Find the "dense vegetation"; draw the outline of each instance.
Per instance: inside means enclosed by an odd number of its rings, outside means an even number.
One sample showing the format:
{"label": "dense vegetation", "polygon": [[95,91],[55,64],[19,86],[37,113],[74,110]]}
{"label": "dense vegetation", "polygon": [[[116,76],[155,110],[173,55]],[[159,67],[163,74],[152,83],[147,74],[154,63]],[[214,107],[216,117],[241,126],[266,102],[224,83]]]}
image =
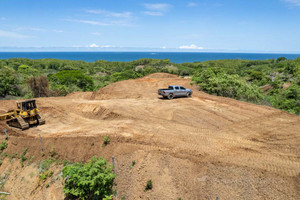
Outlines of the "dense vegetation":
{"label": "dense vegetation", "polygon": [[50,59],[42,59],[38,60],[26,59],[8,59],[0,60],[0,98],[4,99],[41,97],[46,96],[56,96],[65,95],[74,91],[93,91],[103,87],[113,82],[141,77],[154,72],[166,72],[180,75],[181,76],[191,76],[194,83],[198,84],[202,90],[208,93],[271,106],[300,115],[300,58],[291,61],[282,57],[277,59],[261,60],[221,60],[178,64],[172,63],[167,59],[160,60],[154,59],[144,59],[128,62],[110,62],[102,60],[91,62]]}
{"label": "dense vegetation", "polygon": [[64,192],[69,199],[111,199],[112,195],[112,191],[113,181],[116,175],[112,173],[112,169],[110,165],[106,161],[100,157],[94,157],[86,164],[75,164],[69,165],[64,168],[62,172],[65,179]]}

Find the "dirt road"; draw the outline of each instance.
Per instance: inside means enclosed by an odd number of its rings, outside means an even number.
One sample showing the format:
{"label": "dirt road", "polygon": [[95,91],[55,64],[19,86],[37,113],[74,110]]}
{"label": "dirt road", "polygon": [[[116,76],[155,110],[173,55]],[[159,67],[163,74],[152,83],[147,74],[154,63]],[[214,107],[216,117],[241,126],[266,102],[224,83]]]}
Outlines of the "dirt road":
{"label": "dirt road", "polygon": [[[100,155],[110,159],[113,155],[116,159],[117,178],[116,186],[120,200],[123,195],[128,199],[214,199],[218,196],[222,199],[298,199],[300,194],[300,117],[295,115],[265,106],[256,105],[227,98],[213,96],[199,91],[194,87],[190,85],[190,80],[180,78],[174,75],[157,73],[139,79],[123,81],[112,84],[93,93],[87,93],[79,92],[70,94],[66,97],[37,99],[37,104],[46,120],[46,124],[24,131],[8,128],[12,136],[7,152],[20,152],[25,147],[29,147],[28,153],[40,158],[40,144],[37,136],[41,133],[46,149],[54,148],[57,154],[63,159],[74,161],[84,161],[95,155]],[[166,87],[170,84],[178,84],[194,90],[192,98],[177,98],[170,101],[159,98],[157,94],[157,89]],[[0,112],[15,107],[15,101],[1,101]],[[101,147],[102,139],[107,133],[111,139],[111,144],[104,148]],[[144,192],[145,183],[150,179],[154,182],[152,191]],[[26,194],[31,199],[37,198],[45,193],[38,192],[34,195]],[[17,192],[18,187],[8,181],[8,187]],[[136,164],[132,169],[128,168],[134,159]]]}

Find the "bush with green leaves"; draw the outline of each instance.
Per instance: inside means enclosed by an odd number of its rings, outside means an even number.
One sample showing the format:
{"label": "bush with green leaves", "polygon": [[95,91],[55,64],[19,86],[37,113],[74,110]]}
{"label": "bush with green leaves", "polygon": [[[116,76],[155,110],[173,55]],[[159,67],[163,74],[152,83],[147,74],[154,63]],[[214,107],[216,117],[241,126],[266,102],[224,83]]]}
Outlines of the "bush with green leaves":
{"label": "bush with green leaves", "polygon": [[146,186],[145,187],[145,191],[150,190],[152,189],[153,185],[152,184],[152,180],[148,180]]}
{"label": "bush with green leaves", "polygon": [[113,74],[112,73],[111,80],[113,82],[114,82],[130,79],[134,79],[140,77],[141,77],[141,75],[134,71],[130,70],[128,70],[121,72],[117,72]]}
{"label": "bush with green leaves", "polygon": [[103,158],[92,157],[89,162],[85,164],[81,163],[78,163],[67,166],[62,170],[64,180],[65,178],[64,192],[67,196],[71,198],[86,199],[99,199],[108,198],[113,194],[112,187],[114,178],[116,177],[114,173],[112,173],[112,169],[111,165],[107,163]]}
{"label": "bush with green leaves", "polygon": [[39,167],[39,169],[38,167],[40,173],[45,171],[49,169],[51,165],[54,161],[54,159],[50,157],[49,158],[44,160],[40,162]]}
{"label": "bush with green leaves", "polygon": [[14,69],[5,66],[1,69],[0,70],[0,97],[4,97],[7,95],[18,96],[20,93],[20,89],[18,85],[19,84],[17,74]]}
{"label": "bush with green leaves", "polygon": [[235,99],[248,101],[257,103],[263,100],[264,96],[262,92],[259,87],[247,83],[247,82],[237,75],[233,75],[225,74],[221,72],[216,72],[211,69],[207,69],[209,70],[204,70],[199,72],[193,77],[193,81],[197,83],[201,88],[203,90],[211,94],[221,96],[230,97]]}
{"label": "bush with green leaves", "polygon": [[19,66],[17,72],[18,70],[18,73],[22,75],[22,76],[26,78],[27,77],[37,76],[38,74],[38,70],[34,69],[34,68],[27,65],[22,64],[22,65]]}
{"label": "bush with green leaves", "polygon": [[3,140],[0,145],[0,151],[2,151],[7,148],[8,144],[7,146],[7,141],[5,140]]}
{"label": "bush with green leaves", "polygon": [[42,181],[46,180],[47,178],[52,176],[54,172],[50,170],[47,170],[43,172],[44,173],[39,174],[39,179]]}
{"label": "bush with green leaves", "polygon": [[105,135],[103,138],[103,142],[102,146],[104,147],[108,145],[110,143],[110,139],[108,135]]}
{"label": "bush with green leaves", "polygon": [[20,162],[23,167],[23,163],[28,159],[25,155],[27,154],[28,148],[25,148],[21,154],[20,155]]}
{"label": "bush with green leaves", "polygon": [[274,95],[270,97],[272,105],[276,108],[284,110],[289,112],[292,113],[300,115],[300,85],[291,85],[291,86],[274,94]]}
{"label": "bush with green leaves", "polygon": [[52,85],[51,84],[52,89],[60,89],[61,86],[66,86],[68,91],[67,92],[69,93],[73,91],[79,90],[86,91],[91,91],[94,89],[94,85],[93,78],[92,80],[89,76],[82,74],[84,73],[78,70],[63,70],[65,71],[61,71],[53,75],[49,75],[48,77],[51,81]]}

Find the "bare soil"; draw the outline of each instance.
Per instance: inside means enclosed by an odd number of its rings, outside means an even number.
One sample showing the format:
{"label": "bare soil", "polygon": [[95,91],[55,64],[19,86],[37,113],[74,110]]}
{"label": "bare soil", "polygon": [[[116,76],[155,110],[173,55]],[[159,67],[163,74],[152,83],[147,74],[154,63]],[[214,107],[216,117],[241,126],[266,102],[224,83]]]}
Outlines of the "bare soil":
{"label": "bare soil", "polygon": [[[216,199],[217,195],[221,199],[300,199],[300,117],[266,106],[256,105],[227,98],[210,95],[197,91],[196,87],[190,85],[190,80],[180,78],[174,75],[159,73],[155,73],[139,79],[122,81],[107,86],[94,93],[79,92],[70,94],[65,97],[37,98],[37,105],[46,121],[45,125],[34,127],[24,131],[8,127],[4,122],[0,122],[0,130],[6,128],[10,137],[8,141],[8,147],[4,152],[11,154],[20,154],[26,147],[33,161],[22,168],[19,162],[5,158],[0,168],[0,175],[8,178],[3,190],[13,193],[6,199],[63,199],[63,180],[54,178],[59,175],[59,169],[63,166],[52,166],[55,173],[48,186],[36,180],[36,176],[30,176],[31,172],[38,174],[36,165],[41,160],[47,158],[54,150],[57,158],[75,162],[86,161],[94,155],[105,157],[111,164],[111,157],[115,156],[117,176],[114,187],[117,191],[117,199],[153,199]],[[194,92],[191,98],[176,98],[172,100],[166,100],[157,96],[157,89],[166,87],[171,84],[192,88]],[[15,108],[15,101],[0,101],[0,112]],[[106,147],[102,147],[103,138],[107,133],[112,141]],[[146,182],[151,179],[154,189],[144,192]],[[41,135],[46,155],[42,156],[39,135]],[[130,169],[132,161],[137,163]],[[5,139],[2,133],[0,140]]]}

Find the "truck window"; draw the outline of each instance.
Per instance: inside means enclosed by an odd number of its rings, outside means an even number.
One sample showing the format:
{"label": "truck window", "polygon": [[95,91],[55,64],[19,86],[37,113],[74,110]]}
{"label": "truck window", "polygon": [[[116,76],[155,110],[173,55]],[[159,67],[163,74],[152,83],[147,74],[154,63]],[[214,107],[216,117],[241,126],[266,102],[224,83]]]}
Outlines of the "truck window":
{"label": "truck window", "polygon": [[179,87],[175,86],[175,90],[179,90]]}
{"label": "truck window", "polygon": [[169,86],[168,90],[169,88],[169,90],[173,90],[173,86]]}
{"label": "truck window", "polygon": [[181,86],[180,87],[181,90],[185,90],[185,88]]}

